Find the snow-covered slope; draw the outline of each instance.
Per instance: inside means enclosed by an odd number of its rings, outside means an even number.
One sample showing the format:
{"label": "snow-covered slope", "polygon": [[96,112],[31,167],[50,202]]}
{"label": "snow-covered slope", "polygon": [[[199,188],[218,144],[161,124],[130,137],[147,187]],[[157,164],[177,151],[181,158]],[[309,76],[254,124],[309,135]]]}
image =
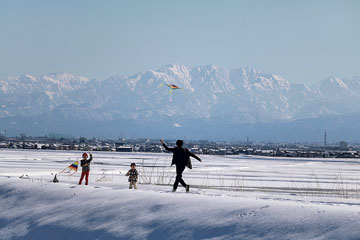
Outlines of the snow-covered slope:
{"label": "snow-covered slope", "polygon": [[301,111],[308,111],[314,117],[335,114],[346,114],[355,112],[359,112],[358,103],[360,99],[360,90],[359,77],[353,77],[341,79],[336,77],[332,76],[326,79],[325,79],[319,83],[314,85],[312,89],[313,93],[312,101],[311,103],[312,107],[307,106]]}
{"label": "snow-covered slope", "polygon": [[[185,171],[184,178],[191,186],[191,192],[187,194],[180,187],[176,193],[171,193],[171,185],[175,172],[174,167],[170,169],[171,154],[161,154],[93,153],[94,159],[91,168],[89,186],[78,186],[79,172],[72,177],[59,175],[60,183],[51,183],[51,172],[58,172],[81,156],[81,152],[43,151],[7,151],[0,151],[1,170],[0,168],[0,239],[11,240],[86,239],[90,240],[137,239],[275,239],[360,239],[360,231],[358,227],[360,221],[358,180],[356,174],[359,165],[336,159],[328,159],[325,164],[322,159],[265,158],[201,156],[203,163],[193,162],[194,169]],[[138,190],[129,190],[127,180],[124,175],[132,161],[137,162],[141,183]]]}
{"label": "snow-covered slope", "polygon": [[61,73],[59,74],[52,74],[40,77],[36,77],[29,75],[10,77],[0,81],[0,96],[1,102],[0,117],[13,116],[36,116],[53,110],[60,106],[65,105],[74,104],[79,105],[85,103],[85,99],[81,98],[76,92],[83,89],[89,81],[87,78]]}

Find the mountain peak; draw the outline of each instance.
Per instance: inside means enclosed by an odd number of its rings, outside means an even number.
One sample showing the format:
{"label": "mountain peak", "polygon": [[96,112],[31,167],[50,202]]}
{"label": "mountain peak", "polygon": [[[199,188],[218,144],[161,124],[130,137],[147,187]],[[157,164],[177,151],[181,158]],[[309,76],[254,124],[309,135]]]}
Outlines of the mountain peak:
{"label": "mountain peak", "polygon": [[349,90],[347,85],[341,79],[334,76],[331,76],[323,80],[320,84],[321,87],[324,88],[336,87],[340,87],[344,89]]}
{"label": "mountain peak", "polygon": [[209,65],[204,66],[204,68],[213,70],[217,70],[221,68],[217,65],[213,64],[209,64]]}
{"label": "mountain peak", "polygon": [[36,80],[35,77],[29,74],[26,74],[23,76],[29,79],[31,79],[35,81]]}
{"label": "mountain peak", "polygon": [[187,83],[190,79],[190,69],[184,65],[178,64],[169,64],[165,66],[157,71],[157,72],[167,74],[170,78],[171,79],[167,79],[172,81],[177,80],[185,80]]}
{"label": "mountain peak", "polygon": [[170,70],[174,72],[185,71],[183,70],[188,70],[188,67],[184,65],[175,63],[173,64],[168,64],[163,67],[157,71],[165,71]]}

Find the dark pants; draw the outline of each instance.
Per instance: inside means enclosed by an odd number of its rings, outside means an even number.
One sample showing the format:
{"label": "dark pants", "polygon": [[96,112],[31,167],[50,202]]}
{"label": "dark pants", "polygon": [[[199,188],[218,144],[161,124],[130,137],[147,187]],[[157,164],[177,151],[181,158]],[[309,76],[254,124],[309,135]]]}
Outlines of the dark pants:
{"label": "dark pants", "polygon": [[186,184],[182,178],[182,174],[185,169],[185,166],[179,165],[181,166],[177,165],[176,166],[176,179],[173,186],[173,189],[176,190],[180,181],[181,185],[185,187],[186,189]]}
{"label": "dark pants", "polygon": [[81,177],[79,183],[80,186],[84,177],[85,177],[85,185],[89,185],[88,184],[89,171],[82,171]]}

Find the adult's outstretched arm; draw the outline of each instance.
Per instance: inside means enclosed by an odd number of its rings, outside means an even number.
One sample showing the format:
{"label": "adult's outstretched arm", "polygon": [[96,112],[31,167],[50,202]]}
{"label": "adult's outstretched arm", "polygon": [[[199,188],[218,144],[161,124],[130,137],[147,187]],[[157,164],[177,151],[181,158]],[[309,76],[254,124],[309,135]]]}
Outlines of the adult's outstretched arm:
{"label": "adult's outstretched arm", "polygon": [[194,158],[201,162],[203,161],[197,156],[189,151],[189,155]]}
{"label": "adult's outstretched arm", "polygon": [[162,145],[167,151],[174,152],[174,149],[176,148],[169,148],[161,138],[160,141],[162,144]]}

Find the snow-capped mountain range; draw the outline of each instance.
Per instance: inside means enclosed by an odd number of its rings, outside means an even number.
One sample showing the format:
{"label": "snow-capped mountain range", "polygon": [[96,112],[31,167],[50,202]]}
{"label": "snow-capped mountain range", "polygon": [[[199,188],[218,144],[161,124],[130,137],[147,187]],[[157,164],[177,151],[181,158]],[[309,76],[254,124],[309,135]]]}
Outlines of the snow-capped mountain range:
{"label": "snow-capped mountain range", "polygon": [[[135,134],[143,136],[161,134],[181,133],[186,137],[186,131],[200,134],[221,129],[225,132],[230,132],[235,126],[278,123],[302,119],[334,116],[357,113],[360,96],[360,77],[340,78],[330,77],[312,86],[306,86],[302,84],[293,84],[279,75],[263,73],[251,68],[239,68],[230,70],[213,65],[192,67],[176,64],[170,64],[156,71],[152,70],[128,76],[116,76],[103,79],[91,79],[64,73],[58,73],[41,76],[26,75],[11,77],[0,80],[0,118],[5,128],[20,129],[19,125],[31,122],[35,127],[27,126],[33,131],[39,129],[38,134],[46,132],[67,132],[77,134],[87,133],[94,136],[100,136],[102,132]],[[183,89],[171,91],[165,84],[175,84]]]}

